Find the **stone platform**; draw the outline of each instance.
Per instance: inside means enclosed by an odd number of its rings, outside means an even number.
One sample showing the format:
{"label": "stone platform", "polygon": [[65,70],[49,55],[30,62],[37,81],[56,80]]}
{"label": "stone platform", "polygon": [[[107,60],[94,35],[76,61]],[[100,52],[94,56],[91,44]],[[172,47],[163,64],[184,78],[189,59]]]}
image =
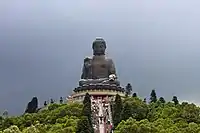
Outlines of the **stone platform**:
{"label": "stone platform", "polygon": [[119,86],[106,84],[102,85],[103,84],[97,84],[95,85],[91,85],[81,86],[74,89],[74,93],[71,96],[73,100],[77,101],[81,101],[83,100],[86,93],[88,93],[93,97],[113,97],[117,94],[118,94],[123,97],[125,96],[125,89]]}

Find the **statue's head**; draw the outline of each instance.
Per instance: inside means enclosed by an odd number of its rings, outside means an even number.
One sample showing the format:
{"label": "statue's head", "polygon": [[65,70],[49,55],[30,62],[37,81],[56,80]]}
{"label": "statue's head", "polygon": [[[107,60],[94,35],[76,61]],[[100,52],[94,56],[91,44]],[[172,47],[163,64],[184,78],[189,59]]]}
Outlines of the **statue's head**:
{"label": "statue's head", "polygon": [[106,45],[106,43],[104,39],[102,38],[96,38],[96,39],[93,43],[93,47],[92,45],[93,51],[93,55],[105,55]]}

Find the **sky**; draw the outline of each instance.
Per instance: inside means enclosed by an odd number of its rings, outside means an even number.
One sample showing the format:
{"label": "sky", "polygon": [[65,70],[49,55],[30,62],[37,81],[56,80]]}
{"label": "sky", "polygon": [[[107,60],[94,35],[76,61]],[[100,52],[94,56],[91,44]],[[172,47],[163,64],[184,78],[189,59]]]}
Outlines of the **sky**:
{"label": "sky", "polygon": [[80,78],[83,59],[87,56],[92,56],[92,42],[99,36],[103,37],[107,43],[107,56],[113,59],[116,67],[118,76],[122,86],[126,86],[127,83],[131,83],[134,91],[142,98],[149,97],[151,90],[155,89],[158,97],[162,96],[166,99],[171,100],[174,94],[182,101],[187,101],[200,103],[200,99],[198,95],[200,94],[200,70],[200,44],[200,25],[199,27],[200,19],[200,1],[196,0],[192,1],[184,0],[168,0],[164,1],[154,0],[142,0],[144,1],[132,0],[121,1],[113,0],[103,0],[99,1],[95,0],[59,0],[55,1],[51,0],[45,0],[41,1],[37,0],[32,1],[16,0],[1,0],[0,3],[0,113],[7,109],[10,115],[22,114],[32,97],[37,96],[41,106],[45,100],[52,98],[58,100],[60,96],[66,97],[71,94],[73,89],[78,86],[78,82]]}

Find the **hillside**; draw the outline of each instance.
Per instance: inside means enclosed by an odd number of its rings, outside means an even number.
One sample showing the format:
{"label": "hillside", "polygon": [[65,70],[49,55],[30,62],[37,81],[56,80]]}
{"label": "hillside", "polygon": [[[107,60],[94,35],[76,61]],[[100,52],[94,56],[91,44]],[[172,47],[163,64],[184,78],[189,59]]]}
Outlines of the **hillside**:
{"label": "hillside", "polygon": [[200,131],[200,108],[193,104],[184,103],[180,104],[179,103],[169,102],[165,103],[165,102],[162,98],[155,102],[148,104],[144,103],[140,100],[136,98],[128,98],[130,99],[125,99],[125,101],[123,104],[123,108],[121,116],[121,120],[115,131],[115,133],[199,133]]}
{"label": "hillside", "polygon": [[[184,103],[179,104],[177,97],[174,96],[172,102],[165,102],[165,99],[161,97],[157,100],[156,95],[151,95],[150,103],[146,103],[146,100],[142,100],[138,98],[136,94],[132,96],[128,96],[123,99],[117,94],[115,101],[111,102],[112,106],[113,114],[113,120],[115,128],[114,133],[200,133],[200,108],[194,104]],[[90,122],[91,116],[89,113],[91,110],[87,107],[91,106],[89,99],[85,99],[83,104],[77,103],[57,104],[53,104],[49,105],[47,109],[43,109],[37,113],[28,114],[28,113],[21,116],[15,117],[11,117],[5,118],[1,117],[0,122],[0,127],[1,133],[90,133],[94,131],[88,130],[90,126]]]}
{"label": "hillside", "polygon": [[[15,117],[11,117],[5,118],[1,117],[0,122],[0,130],[4,130],[3,133],[21,133],[22,130],[22,133],[63,133],[61,132],[68,133],[75,133],[78,120],[81,118],[82,104],[74,103],[69,103],[67,104],[53,104],[49,105],[47,109],[42,110],[37,113],[28,114],[28,113],[21,116]],[[16,126],[11,126],[14,125]]]}

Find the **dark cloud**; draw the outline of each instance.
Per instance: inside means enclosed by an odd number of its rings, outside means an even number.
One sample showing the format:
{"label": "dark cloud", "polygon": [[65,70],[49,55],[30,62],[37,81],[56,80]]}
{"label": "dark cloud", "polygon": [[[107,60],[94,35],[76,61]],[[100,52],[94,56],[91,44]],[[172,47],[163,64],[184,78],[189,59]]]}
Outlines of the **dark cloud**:
{"label": "dark cloud", "polygon": [[124,2],[110,1],[92,1],[88,0],[70,1],[31,1],[1,1],[0,4],[0,99],[0,110],[8,109],[11,114],[18,114],[22,112],[29,100],[34,96],[39,97],[40,103],[49,98],[57,98],[71,94],[72,90],[76,86],[79,79],[84,57],[92,54],[91,45],[96,36],[103,36],[108,44],[108,55],[114,59],[118,72],[119,77],[123,85],[129,82],[133,85],[134,91],[138,92],[140,96],[144,97],[149,95],[151,89],[155,88],[159,96],[164,96],[168,99],[171,99],[172,95],[176,95],[182,100],[194,101],[198,103],[200,100],[198,97],[200,83],[199,82],[200,74],[199,51],[200,47],[199,42],[200,23],[198,1],[194,2],[182,1],[128,1]]}

